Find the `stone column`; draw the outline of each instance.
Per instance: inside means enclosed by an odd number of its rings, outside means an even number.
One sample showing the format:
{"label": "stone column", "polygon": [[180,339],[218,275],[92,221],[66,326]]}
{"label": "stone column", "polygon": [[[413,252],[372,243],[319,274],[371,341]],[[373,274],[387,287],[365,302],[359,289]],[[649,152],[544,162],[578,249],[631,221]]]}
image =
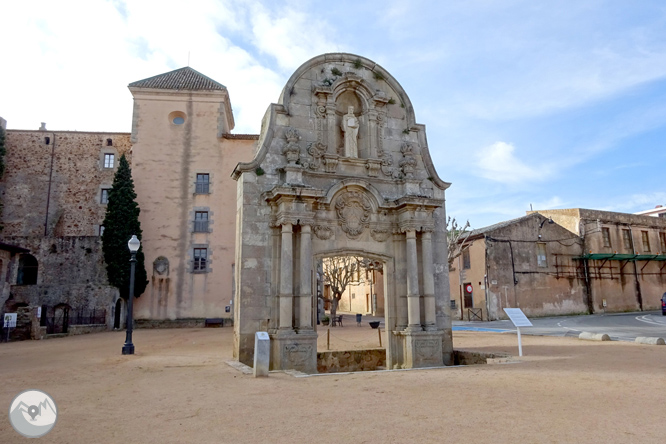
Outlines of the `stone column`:
{"label": "stone column", "polygon": [[433,261],[432,246],[432,233],[428,231],[422,231],[422,258],[423,280],[425,319],[425,329],[429,331],[436,330],[436,317],[435,294]]}
{"label": "stone column", "polygon": [[293,229],[292,224],[287,222],[282,224],[282,245],[280,265],[280,302],[279,325],[280,330],[292,330],[293,284],[293,245],[292,241],[293,233]]}
{"label": "stone column", "polygon": [[369,144],[367,152],[367,157],[372,159],[377,158],[377,118],[378,114],[376,110],[372,109],[368,111],[369,132],[368,130],[369,138]]}
{"label": "stone column", "polygon": [[336,109],[335,101],[331,93],[328,97],[326,106],[327,138],[327,151],[329,154],[333,154],[337,155],[338,153],[337,133],[341,131],[341,130],[337,124]]}
{"label": "stone column", "polygon": [[420,316],[420,310],[418,276],[418,264],[416,238],[416,232],[412,229],[406,230],[406,248],[407,270],[407,288],[408,310],[408,331],[421,331]]}
{"label": "stone column", "polygon": [[299,329],[312,329],[311,321],[312,317],[312,257],[311,234],[311,225],[301,225],[300,253],[300,302],[299,321],[298,323]]}

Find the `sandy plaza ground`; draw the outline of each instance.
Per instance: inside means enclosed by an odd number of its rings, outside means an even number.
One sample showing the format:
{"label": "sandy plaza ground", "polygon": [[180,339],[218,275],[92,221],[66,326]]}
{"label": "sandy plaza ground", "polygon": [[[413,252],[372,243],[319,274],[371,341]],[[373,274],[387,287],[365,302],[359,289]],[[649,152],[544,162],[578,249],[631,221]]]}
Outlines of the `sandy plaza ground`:
{"label": "sandy plaza ground", "polygon": [[[439,369],[373,372],[299,377],[273,371],[268,378],[252,378],[227,364],[232,358],[232,328],[139,330],[134,332],[135,356],[121,356],[125,332],[110,332],[48,340],[0,344],[0,404],[6,413],[13,398],[21,391],[32,388],[43,390],[55,399],[60,414],[54,430],[37,442],[51,443],[443,443],[666,443],[666,347],[641,345],[625,342],[586,342],[574,338],[523,336],[524,358],[517,358],[517,338],[514,334],[454,332],[455,348],[512,353],[515,363],[455,367]],[[331,348],[357,348],[377,346],[377,331],[363,325],[331,328]],[[14,432],[5,413],[0,419],[0,444],[28,441]],[[325,347],[325,331],[320,332],[319,348]]]}

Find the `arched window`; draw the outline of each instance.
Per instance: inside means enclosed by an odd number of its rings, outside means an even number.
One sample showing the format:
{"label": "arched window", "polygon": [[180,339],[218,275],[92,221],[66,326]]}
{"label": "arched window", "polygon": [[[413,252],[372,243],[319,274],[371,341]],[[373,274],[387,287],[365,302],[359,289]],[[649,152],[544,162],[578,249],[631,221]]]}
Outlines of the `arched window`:
{"label": "arched window", "polygon": [[38,263],[37,259],[33,256],[29,254],[21,254],[19,261],[19,265],[17,277],[17,285],[33,285],[37,284],[38,268]]}

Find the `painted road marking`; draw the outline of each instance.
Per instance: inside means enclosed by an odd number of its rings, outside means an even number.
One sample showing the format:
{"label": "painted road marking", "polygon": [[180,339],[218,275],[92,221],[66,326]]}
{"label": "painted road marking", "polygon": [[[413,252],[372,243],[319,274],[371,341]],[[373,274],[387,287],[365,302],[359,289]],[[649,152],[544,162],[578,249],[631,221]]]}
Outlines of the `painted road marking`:
{"label": "painted road marking", "polygon": [[489,328],[475,327],[457,326],[453,326],[452,329],[454,331],[468,331],[489,332],[501,332],[499,333],[508,332],[514,331],[516,330],[497,329]]}
{"label": "painted road marking", "polygon": [[652,315],[642,315],[644,316],[639,316],[635,317],[636,320],[653,325],[666,326],[666,322],[660,322],[657,320],[647,318],[652,317]]}

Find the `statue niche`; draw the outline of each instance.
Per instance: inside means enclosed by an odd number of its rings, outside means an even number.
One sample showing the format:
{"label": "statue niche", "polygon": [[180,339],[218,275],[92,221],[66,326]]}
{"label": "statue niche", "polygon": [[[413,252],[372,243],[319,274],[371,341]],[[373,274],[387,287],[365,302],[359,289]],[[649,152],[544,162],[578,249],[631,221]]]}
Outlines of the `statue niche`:
{"label": "statue niche", "polygon": [[344,153],[345,157],[358,158],[358,142],[359,120],[354,114],[354,106],[348,106],[348,114],[343,116],[342,129],[344,133]]}
{"label": "statue niche", "polygon": [[340,153],[343,157],[352,158],[356,158],[363,157],[364,151],[361,146],[362,137],[361,122],[361,117],[363,113],[363,108],[360,99],[355,91],[349,89],[340,94],[336,99],[336,110],[340,120],[339,127],[341,131],[341,146]]}

